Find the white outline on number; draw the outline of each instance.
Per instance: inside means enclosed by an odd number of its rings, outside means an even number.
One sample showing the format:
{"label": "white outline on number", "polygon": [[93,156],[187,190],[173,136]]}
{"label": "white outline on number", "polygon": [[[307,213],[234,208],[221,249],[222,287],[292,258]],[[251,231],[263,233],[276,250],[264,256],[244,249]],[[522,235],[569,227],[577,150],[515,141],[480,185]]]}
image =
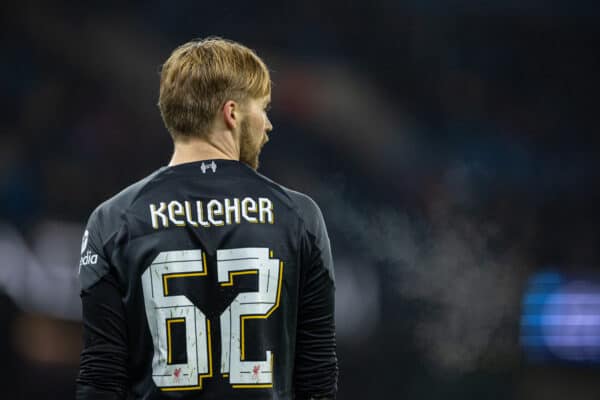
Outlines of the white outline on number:
{"label": "white outline on number", "polygon": [[218,280],[222,285],[229,285],[233,279],[233,275],[251,271],[257,271],[258,279],[258,292],[240,292],[220,317],[222,344],[221,374],[229,374],[229,382],[236,388],[265,388],[272,387],[273,379],[272,374],[273,360],[274,356],[270,350],[266,351],[265,359],[260,361],[249,361],[244,358],[245,337],[244,332],[244,320],[251,319],[266,319],[279,305],[281,286],[281,273],[282,263],[277,259],[269,258],[269,248],[238,248],[226,250],[217,250],[217,258]]}
{"label": "white outline on number", "polygon": [[[184,295],[167,296],[166,279],[170,276],[191,276],[206,275],[205,257],[201,250],[175,251],[161,252],[142,275],[142,283],[146,313],[149,328],[153,339],[154,351],[152,363],[153,379],[156,385],[164,390],[185,390],[200,389],[202,385],[202,378],[212,376],[212,362],[210,350],[210,325],[204,314]],[[187,364],[168,364],[168,346],[166,321],[175,318],[184,318],[192,323],[186,323],[186,342]]]}
{"label": "white outline on number", "polygon": [[[206,254],[199,250],[178,250],[160,253],[142,275],[142,286],[147,319],[154,346],[152,369],[155,384],[164,391],[193,390],[202,389],[202,378],[213,376],[210,322],[203,313],[185,295],[168,295],[168,278],[207,275]],[[266,350],[265,361],[249,361],[245,359],[244,321],[248,319],[266,319],[279,307],[282,285],[283,262],[274,258],[268,248],[237,248],[217,251],[217,266],[218,280],[222,286],[233,286],[234,275],[257,274],[258,292],[240,292],[221,315],[221,337],[222,349],[221,372],[229,381],[233,388],[271,388],[273,383],[273,371],[274,355],[271,350]],[[187,364],[174,364],[169,362],[169,320],[185,319]]]}

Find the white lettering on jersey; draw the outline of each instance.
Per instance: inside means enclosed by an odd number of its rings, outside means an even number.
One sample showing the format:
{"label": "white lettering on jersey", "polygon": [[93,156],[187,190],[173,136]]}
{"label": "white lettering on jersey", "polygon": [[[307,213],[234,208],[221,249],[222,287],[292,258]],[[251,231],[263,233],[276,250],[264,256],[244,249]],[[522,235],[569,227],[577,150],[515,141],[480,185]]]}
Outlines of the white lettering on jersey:
{"label": "white lettering on jersey", "polygon": [[81,257],[79,266],[81,270],[82,265],[83,266],[93,265],[97,264],[98,260],[98,255],[93,253],[92,252],[88,250],[85,254],[85,256]]}
{"label": "white lettering on jersey", "polygon": [[273,203],[269,198],[263,197],[257,199],[246,197],[241,200],[237,198],[226,198],[222,200],[212,199],[207,202],[197,201],[183,201],[173,200],[156,204],[149,204],[150,216],[150,221],[154,229],[166,228],[170,226],[181,227],[189,226],[207,228],[213,226],[240,224],[244,221],[251,223],[274,224],[275,217]]}
{"label": "white lettering on jersey", "polygon": [[163,227],[168,227],[168,221],[167,217],[164,213],[166,206],[166,202],[161,202],[158,209],[155,204],[150,204],[150,211],[153,229],[159,229],[159,223],[158,219],[160,218]]}

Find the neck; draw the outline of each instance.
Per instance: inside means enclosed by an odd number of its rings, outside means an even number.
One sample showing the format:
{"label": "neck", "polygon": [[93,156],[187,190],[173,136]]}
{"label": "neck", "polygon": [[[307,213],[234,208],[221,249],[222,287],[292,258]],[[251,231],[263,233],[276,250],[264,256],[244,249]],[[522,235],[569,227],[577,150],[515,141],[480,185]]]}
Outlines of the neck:
{"label": "neck", "polygon": [[239,146],[233,138],[229,135],[222,135],[219,139],[230,139],[217,141],[212,140],[216,135],[211,135],[207,138],[196,138],[185,141],[176,141],[174,145],[174,152],[169,164],[169,166],[211,159],[220,159],[239,160],[240,157]]}

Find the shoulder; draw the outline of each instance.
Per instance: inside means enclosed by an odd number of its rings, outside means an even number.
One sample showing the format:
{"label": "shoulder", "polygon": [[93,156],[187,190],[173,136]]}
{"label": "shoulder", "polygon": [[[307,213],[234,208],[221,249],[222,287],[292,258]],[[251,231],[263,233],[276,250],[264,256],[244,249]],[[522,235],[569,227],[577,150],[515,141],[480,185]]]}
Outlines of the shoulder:
{"label": "shoulder", "polygon": [[324,230],[326,235],[324,218],[321,210],[315,201],[309,196],[301,192],[282,187],[282,188],[292,201],[300,217],[304,222],[306,229],[313,234],[322,234]]}
{"label": "shoulder", "polygon": [[281,194],[285,199],[288,205],[298,216],[303,222],[307,230],[313,234],[320,234],[325,229],[325,225],[323,215],[317,203],[309,196],[303,193],[286,187],[258,173],[256,173],[259,179],[263,180],[264,183],[272,187],[273,190]]}
{"label": "shoulder", "polygon": [[154,180],[162,173],[163,169],[161,168],[148,176],[136,182],[125,188],[115,195],[103,202],[93,210],[90,216],[88,224],[93,225],[100,231],[107,235],[109,235],[116,230],[124,223],[126,214],[136,199],[140,197],[151,185]]}
{"label": "shoulder", "polygon": [[298,216],[304,226],[303,235],[309,243],[313,260],[318,260],[317,264],[323,266],[327,271],[332,281],[335,281],[330,241],[323,215],[318,205],[311,197],[301,192],[290,189],[279,184],[257,173],[257,175],[267,183],[272,186],[274,190],[280,193],[288,199],[289,205]]}
{"label": "shoulder", "polygon": [[127,237],[126,214],[134,201],[161,170],[131,185],[101,204],[91,213],[83,236],[81,248],[81,257],[79,265],[79,276],[81,288],[85,290],[90,288],[110,272],[113,263],[112,254],[116,246]]}

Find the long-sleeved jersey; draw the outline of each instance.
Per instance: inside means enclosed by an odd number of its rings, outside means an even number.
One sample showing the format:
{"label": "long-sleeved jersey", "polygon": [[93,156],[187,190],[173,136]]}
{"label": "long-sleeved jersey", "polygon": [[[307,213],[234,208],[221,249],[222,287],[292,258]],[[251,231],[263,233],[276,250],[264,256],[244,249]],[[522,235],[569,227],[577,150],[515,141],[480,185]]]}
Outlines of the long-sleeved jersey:
{"label": "long-sleeved jersey", "polygon": [[237,160],[207,160],[162,168],[99,206],[91,215],[83,237],[79,270],[83,310],[84,340],[77,389],[77,399],[169,399],[244,400],[334,398],[337,384],[337,364],[334,318],[334,275],[329,241],[322,215],[317,205],[307,196],[274,183]]}

